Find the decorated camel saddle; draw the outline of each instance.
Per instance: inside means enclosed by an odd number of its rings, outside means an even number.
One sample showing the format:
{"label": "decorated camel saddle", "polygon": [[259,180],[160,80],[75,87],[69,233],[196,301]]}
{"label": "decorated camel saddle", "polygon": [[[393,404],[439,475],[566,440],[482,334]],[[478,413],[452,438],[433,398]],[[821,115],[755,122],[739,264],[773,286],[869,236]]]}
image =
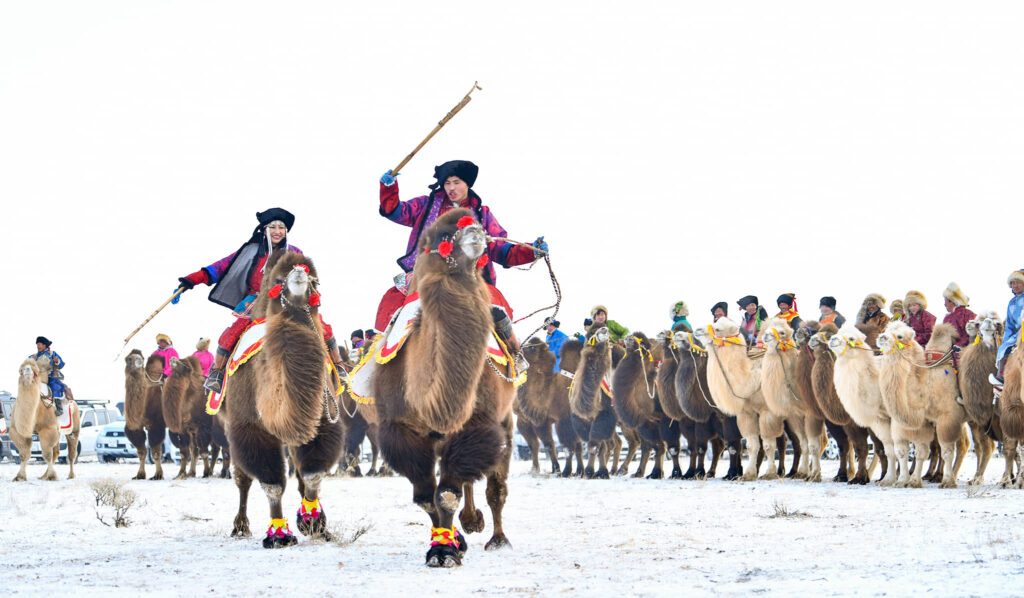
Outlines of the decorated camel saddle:
{"label": "decorated camel saddle", "polygon": [[[67,395],[64,399],[64,408],[62,414],[57,417],[58,425],[60,433],[65,436],[73,432],[73,420],[72,413],[76,408],[74,399]],[[50,388],[44,384],[40,384],[40,400],[48,408],[53,407],[55,401],[52,397]],[[0,413],[0,434],[8,434],[8,427],[6,419]],[[13,415],[13,406],[12,413],[8,415]]]}
{"label": "decorated camel saddle", "polygon": [[[386,331],[375,340],[360,362],[352,371],[350,375],[351,394],[356,401],[365,404],[372,404],[372,380],[377,364],[386,364],[396,356],[409,336],[415,323],[421,312],[421,303],[418,293],[414,292],[408,295],[402,306],[394,315]],[[519,373],[515,372],[514,359],[509,350],[493,330],[487,349],[487,357],[497,366],[507,366],[511,363],[514,385],[518,387],[526,380],[526,372]]]}
{"label": "decorated camel saddle", "polygon": [[[231,377],[236,373],[239,367],[261,351],[266,333],[266,318],[258,318],[253,320],[243,333],[228,359],[225,371],[225,377],[222,389],[219,393],[210,391],[207,399],[206,412],[211,415],[216,415],[223,406],[223,399],[227,391]],[[330,359],[326,359],[325,366],[334,377],[336,389],[335,394],[339,395],[344,389],[339,375]]]}

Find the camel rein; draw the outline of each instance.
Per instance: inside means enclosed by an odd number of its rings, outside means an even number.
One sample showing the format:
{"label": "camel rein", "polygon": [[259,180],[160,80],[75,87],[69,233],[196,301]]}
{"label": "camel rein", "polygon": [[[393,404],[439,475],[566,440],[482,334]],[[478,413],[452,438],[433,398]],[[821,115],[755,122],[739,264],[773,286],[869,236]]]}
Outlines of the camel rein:
{"label": "camel rein", "polygon": [[[514,323],[518,323],[535,315],[552,308],[555,309],[550,317],[553,321],[559,313],[562,296],[560,284],[552,269],[549,252],[536,248],[532,244],[517,241],[504,237],[494,237],[488,236],[488,241],[501,241],[516,245],[529,247],[537,254],[542,255],[549,274],[555,296],[555,303],[551,305],[540,308],[514,321]],[[521,345],[526,343],[545,327],[543,322],[522,341]],[[536,260],[525,268],[516,268],[522,270],[530,270],[537,262]]]}
{"label": "camel rein", "polygon": [[[329,425],[337,423],[340,418],[340,413],[342,408],[341,403],[331,392],[329,380],[325,378],[323,388],[323,402],[322,406],[323,416]],[[305,314],[313,330],[319,335],[320,333],[311,314],[310,306],[307,304],[299,307]],[[279,295],[279,301],[283,310],[288,310],[289,307],[295,308],[296,306],[286,299],[284,292]],[[334,402],[334,414],[333,419],[330,413],[329,403]],[[350,418],[354,417],[354,414],[349,414]],[[310,280],[315,280],[311,276]]]}
{"label": "camel rein", "polygon": [[[716,362],[723,377],[731,393],[736,397],[742,400],[747,400],[753,397],[760,389],[760,384],[749,396],[742,396],[737,393],[736,392],[733,387],[716,352],[715,362]],[[709,347],[709,354],[710,352],[710,345]]]}
{"label": "camel rein", "polygon": [[[694,366],[694,375],[696,383],[705,401],[709,406],[723,414],[725,413],[713,403],[705,392],[700,382],[699,375],[699,367],[696,361],[695,355],[698,352],[694,351],[694,347],[692,344],[691,347],[688,351]],[[673,354],[675,350],[673,347]]]}

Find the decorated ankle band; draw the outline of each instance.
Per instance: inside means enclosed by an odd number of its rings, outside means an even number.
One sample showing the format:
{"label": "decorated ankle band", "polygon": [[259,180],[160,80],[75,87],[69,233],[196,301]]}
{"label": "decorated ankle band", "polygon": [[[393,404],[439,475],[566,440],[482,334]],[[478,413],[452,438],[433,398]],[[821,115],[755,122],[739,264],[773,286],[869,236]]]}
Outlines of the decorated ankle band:
{"label": "decorated ankle band", "polygon": [[311,501],[307,501],[303,498],[297,514],[304,521],[319,518],[322,512],[318,498]]}
{"label": "decorated ankle band", "polygon": [[268,537],[287,537],[293,535],[288,526],[287,519],[281,519],[273,518],[266,532]]}
{"label": "decorated ankle band", "polygon": [[454,526],[450,529],[446,528],[432,527],[431,530],[431,546],[436,546],[440,545],[449,546],[453,546],[456,548],[460,548],[457,529]]}

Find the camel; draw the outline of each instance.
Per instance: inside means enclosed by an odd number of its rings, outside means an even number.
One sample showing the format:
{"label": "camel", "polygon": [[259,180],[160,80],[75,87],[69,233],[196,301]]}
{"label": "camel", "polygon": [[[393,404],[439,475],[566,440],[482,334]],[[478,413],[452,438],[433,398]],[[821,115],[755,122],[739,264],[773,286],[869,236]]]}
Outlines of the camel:
{"label": "camel", "polygon": [[[579,454],[582,461],[582,444],[573,430],[568,399],[568,384],[565,376],[554,370],[555,356],[542,339],[534,337],[523,345],[524,355],[531,365],[530,376],[518,389],[513,409],[517,417],[517,426],[531,449],[532,464],[531,473],[539,473],[539,443],[543,442],[548,452],[551,465],[551,473],[565,477],[572,476],[572,455]],[[570,453],[564,468],[560,470],[554,441],[551,431],[554,425],[560,442]]]}
{"label": "camel", "polygon": [[139,470],[133,479],[142,480],[146,479],[145,463],[148,452],[155,465],[155,472],[150,480],[163,480],[163,443],[165,435],[165,425],[163,417],[162,396],[164,361],[163,357],[155,355],[145,358],[139,350],[135,349],[126,356],[125,379],[126,392],[124,405],[125,421],[125,433],[128,439],[136,449],[139,460]]}
{"label": "camel", "polygon": [[[891,418],[884,401],[879,383],[879,367],[871,347],[868,343],[869,335],[859,326],[847,323],[828,340],[828,347],[835,356],[833,379],[836,394],[844,409],[854,423],[873,432],[878,441],[875,445],[877,454],[879,446],[883,447],[885,455],[891,460],[895,452]],[[893,486],[897,480],[897,469],[894,462],[887,462],[888,467],[884,468],[883,475],[878,484],[882,486]],[[875,333],[869,328],[867,332]]]}
{"label": "camel", "polygon": [[[617,436],[615,431],[616,417],[609,394],[602,389],[602,383],[625,352],[620,347],[612,343],[608,329],[595,324],[588,333],[588,338],[581,352],[569,396],[573,426],[578,436],[587,442],[588,460],[584,473],[588,478],[605,479],[610,478],[607,464]],[[594,468],[596,457],[598,461],[598,469]],[[631,455],[626,458],[626,464],[631,460]]]}
{"label": "camel", "polygon": [[164,421],[172,440],[181,452],[180,470],[174,479],[184,479],[188,477],[196,477],[197,461],[201,457],[204,463],[203,478],[211,477],[214,468],[211,464],[210,446],[212,441],[212,429],[213,417],[206,412],[206,398],[203,386],[204,379],[200,362],[194,355],[181,359],[172,358],[172,374],[164,383],[162,394],[162,406]]}
{"label": "camel", "polygon": [[55,481],[59,479],[54,467],[59,455],[60,438],[63,434],[67,440],[69,471],[68,479],[75,479],[74,465],[77,458],[78,437],[80,429],[80,413],[77,405],[73,400],[67,399],[65,407],[71,418],[71,429],[65,433],[61,431],[47,383],[51,366],[49,359],[43,355],[38,361],[30,357],[24,360],[19,367],[19,374],[17,396],[9,418],[8,433],[19,454],[20,468],[13,481],[27,481],[26,468],[32,457],[31,452],[33,433],[39,438],[42,455],[47,467],[40,480]]}
{"label": "camel", "polygon": [[[487,347],[494,334],[494,317],[489,292],[481,274],[488,237],[466,209],[454,209],[442,215],[421,235],[410,294],[417,292],[421,310],[401,348],[388,362],[379,364],[373,377],[374,396],[379,419],[381,449],[388,464],[413,484],[413,502],[423,508],[430,517],[432,544],[426,555],[427,567],[453,567],[461,564],[467,548],[465,537],[453,525],[455,512],[465,498],[459,521],[467,533],[483,531],[483,514],[474,507],[473,481],[487,477],[486,498],[492,514],[493,533],[484,550],[492,550],[511,546],[503,530],[502,511],[508,493],[507,480],[511,457],[515,371],[511,358],[499,367],[488,355]],[[440,478],[435,477],[435,467],[439,467]]]}
{"label": "camel", "polygon": [[[624,427],[635,429],[641,440],[641,460],[634,478],[643,477],[650,452],[654,451],[654,465],[649,479],[659,479],[663,477],[663,466],[666,450],[666,443],[662,436],[663,422],[666,428],[671,426],[660,404],[656,384],[658,364],[662,362],[662,347],[653,343],[641,331],[626,336],[625,343],[626,353],[615,370],[612,381],[612,396],[616,398],[613,407],[620,422]],[[680,478],[682,473],[676,456],[675,466]],[[678,444],[679,433],[677,429],[675,437]]]}
{"label": "camel", "polygon": [[[687,438],[691,455],[690,467],[683,479],[714,477],[717,464],[723,447],[728,446],[731,463],[724,479],[733,480],[742,477],[742,437],[738,429],[736,417],[727,415],[715,405],[708,389],[707,378],[707,351],[689,332],[677,331],[673,335],[667,352],[669,356],[663,364],[666,377],[659,370],[659,392],[665,393],[667,405],[670,385],[683,419],[693,422],[691,426],[683,425],[684,433],[689,429],[693,430]],[[712,464],[706,471],[704,461],[709,441],[712,448]],[[664,364],[673,364],[672,380],[667,379],[669,368]]]}
{"label": "camel", "polygon": [[[675,389],[675,379],[681,357],[671,331],[662,331],[656,338],[657,347],[662,357],[661,363],[657,368],[655,382],[657,389],[655,410],[660,414],[659,435],[673,463],[673,469],[669,479],[692,479],[697,477],[697,453],[700,448],[701,467],[700,476],[707,477],[703,467],[703,458],[706,452],[708,440],[714,435],[713,431],[699,443],[697,436],[697,423],[687,416],[681,407]],[[680,435],[685,436],[690,452],[690,466],[685,474],[679,462],[680,444]],[[684,334],[689,332],[688,326],[682,324],[680,332]],[[703,425],[701,431],[709,426]]]}
{"label": "camel", "polygon": [[796,477],[813,482],[821,482],[821,455],[824,448],[824,431],[823,418],[812,402],[813,398],[802,397],[797,387],[796,374],[799,352],[792,339],[793,331],[785,319],[773,318],[767,321],[760,336],[766,350],[761,371],[761,383],[762,393],[770,411],[786,421],[798,439],[800,446],[809,448],[801,455]]}
{"label": "camel", "polygon": [[999,483],[1003,488],[1013,484],[1014,464],[1016,460],[1017,441],[1005,438],[1000,423],[999,413],[993,402],[992,387],[988,380],[990,374],[997,374],[996,361],[997,351],[1003,337],[1003,325],[998,314],[994,312],[982,313],[967,325],[968,332],[974,337],[973,343],[964,348],[961,354],[959,373],[959,384],[965,410],[975,443],[975,451],[977,458],[977,468],[975,476],[969,481],[969,485],[983,485],[986,469],[997,442],[1001,444],[1005,463],[1004,473]]}
{"label": "camel", "polygon": [[[748,482],[757,478],[759,466],[758,459],[759,452],[763,449],[769,468],[763,479],[777,479],[779,475],[775,467],[775,451],[771,450],[771,445],[784,431],[784,420],[770,411],[761,390],[761,376],[762,360],[751,360],[746,353],[746,344],[739,334],[739,325],[724,316],[706,329],[698,329],[694,336],[708,349],[707,381],[711,396],[718,408],[730,415],[736,416],[738,427],[746,443],[748,454],[748,462],[741,479]],[[779,456],[784,459],[784,449]]]}
{"label": "camel", "polygon": [[211,436],[212,438],[210,451],[211,459],[211,467],[215,466],[219,454],[222,458],[222,466],[219,478],[231,479],[230,466],[230,456],[229,445],[224,425],[219,415],[214,415],[211,427]]}
{"label": "camel", "polygon": [[309,256],[290,252],[272,255],[252,312],[255,319],[265,318],[265,329],[259,351],[249,354],[248,361],[229,365],[219,413],[229,441],[236,485],[239,491],[239,505],[231,534],[234,538],[251,536],[247,510],[247,498],[253,479],[258,480],[268,499],[271,521],[262,543],[264,549],[282,548],[298,543],[283,514],[282,501],[287,482],[286,449],[294,465],[301,501],[295,525],[307,537],[329,539],[327,520],[319,499],[320,485],[329,468],[337,462],[341,451],[342,431],[339,422],[340,410],[328,369],[329,361],[319,312],[320,295],[316,288],[317,272]]}
{"label": "camel", "polygon": [[[958,393],[956,374],[952,364],[953,343],[957,337],[956,328],[947,324],[937,324],[926,347],[922,348],[915,340],[915,331],[900,320],[890,323],[877,340],[883,352],[879,368],[879,382],[887,408],[892,418],[897,455],[901,466],[901,476],[897,486],[922,487],[923,462],[930,456],[932,437],[937,434],[944,466],[941,488],[956,488],[955,452],[967,416],[963,408],[956,400]],[[914,442],[916,467],[912,477],[908,475],[909,442]],[[927,362],[925,358],[926,352],[931,356]]]}
{"label": "camel", "polygon": [[[870,430],[855,423],[845,409],[836,392],[834,381],[835,357],[828,346],[828,341],[839,330],[833,323],[822,326],[807,339],[803,340],[804,334],[797,333],[798,345],[805,345],[811,353],[812,363],[810,376],[811,392],[815,402],[825,419],[828,430],[840,445],[841,452],[845,443],[845,459],[841,457],[839,470],[833,481],[851,484],[867,484],[870,480],[871,473],[876,463],[882,462],[882,478],[888,466],[882,443]],[[869,435],[874,439],[875,455],[870,466],[867,464]],[[853,458],[858,462],[854,472],[850,466]],[[850,451],[851,447],[854,453],[851,458]]]}
{"label": "camel", "polygon": [[[1021,342],[1024,335],[1019,335],[1018,340],[1013,350],[1008,357],[1004,369],[1004,387],[997,400],[997,407],[1000,425],[1004,438],[1004,442],[1016,442],[1018,457],[1020,457],[1024,446],[1024,386],[1024,349]],[[1019,472],[1013,483],[1013,488],[1024,489],[1024,476]]]}

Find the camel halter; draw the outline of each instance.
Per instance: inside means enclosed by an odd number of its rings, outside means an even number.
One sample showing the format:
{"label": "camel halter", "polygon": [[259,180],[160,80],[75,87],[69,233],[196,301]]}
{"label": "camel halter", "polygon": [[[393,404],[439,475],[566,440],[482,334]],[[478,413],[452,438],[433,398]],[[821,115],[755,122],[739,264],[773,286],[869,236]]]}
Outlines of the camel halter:
{"label": "camel halter", "polygon": [[707,329],[715,347],[723,347],[727,344],[742,346],[746,346],[739,333],[730,336],[724,337],[716,335],[713,326],[708,325]]}
{"label": "camel halter", "polygon": [[[732,395],[741,400],[746,400],[752,398],[760,389],[760,384],[750,395],[744,396],[739,395],[734,389],[722,364],[716,353],[714,360],[718,367],[720,372]],[[712,336],[713,346],[721,348],[728,344],[744,347],[747,346],[738,334],[730,337],[722,337]],[[713,334],[713,327],[709,325],[708,330]],[[709,359],[712,352],[709,346]],[[750,358],[745,355],[744,358]]]}
{"label": "camel halter", "polygon": [[[452,254],[454,250],[454,244],[460,240],[464,232],[476,232],[483,235],[483,230],[482,226],[478,224],[469,216],[464,216],[457,221],[457,230],[454,235],[443,234],[437,247],[433,249],[425,247],[423,252],[425,255],[436,254],[443,258],[446,262],[450,271],[455,271],[458,267],[458,262]],[[476,269],[481,269],[486,266],[489,261],[488,257],[485,252],[478,259],[476,265]]]}
{"label": "camel halter", "polygon": [[843,344],[843,349],[842,353],[839,353],[838,356],[844,356],[850,347],[854,348],[871,351],[863,342],[845,338],[845,342]]}
{"label": "camel halter", "polygon": [[771,331],[774,337],[779,351],[784,352],[790,349],[795,349],[795,343],[792,339],[783,341],[777,329],[771,327]]}
{"label": "camel halter", "polygon": [[646,356],[647,361],[654,363],[653,354],[642,345],[640,338],[634,335],[633,338],[637,345],[636,353],[639,353],[641,361],[641,366],[644,376],[645,386],[648,397],[653,400],[656,395],[657,386],[656,381],[653,386],[650,384],[648,374],[646,368],[642,362]]}

